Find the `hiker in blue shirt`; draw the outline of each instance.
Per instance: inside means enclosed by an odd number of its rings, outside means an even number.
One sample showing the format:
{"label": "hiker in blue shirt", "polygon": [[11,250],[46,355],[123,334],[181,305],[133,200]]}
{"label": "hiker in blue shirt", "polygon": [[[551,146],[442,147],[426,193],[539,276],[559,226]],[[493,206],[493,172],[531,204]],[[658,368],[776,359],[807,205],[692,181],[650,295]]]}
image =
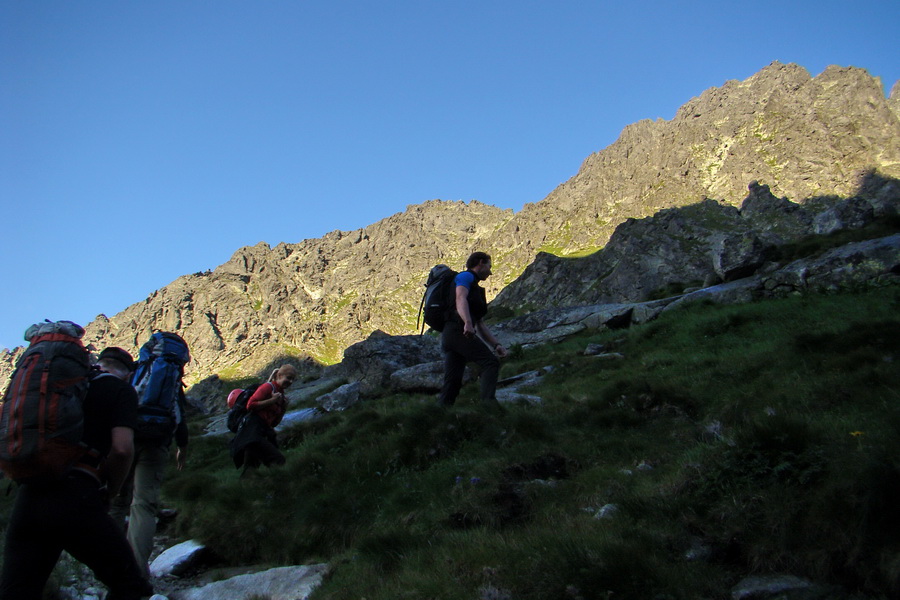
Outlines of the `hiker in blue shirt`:
{"label": "hiker in blue shirt", "polygon": [[466,362],[473,361],[481,368],[480,383],[481,401],[484,407],[492,412],[504,412],[496,399],[495,394],[500,365],[499,358],[507,357],[507,350],[493,335],[483,320],[487,313],[487,303],[484,289],[477,283],[487,279],[492,273],[491,257],[483,252],[475,252],[467,259],[466,270],[457,275],[455,281],[455,307],[442,331],[441,346],[444,353],[444,383],[437,402],[441,406],[450,406],[454,404],[461,388]]}

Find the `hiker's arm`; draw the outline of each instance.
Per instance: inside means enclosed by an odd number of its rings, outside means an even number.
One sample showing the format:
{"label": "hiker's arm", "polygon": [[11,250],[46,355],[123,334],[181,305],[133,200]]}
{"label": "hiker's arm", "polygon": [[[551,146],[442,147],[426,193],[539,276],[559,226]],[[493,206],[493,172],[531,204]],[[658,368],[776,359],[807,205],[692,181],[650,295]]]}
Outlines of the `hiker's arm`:
{"label": "hiker's arm", "polygon": [[501,358],[507,356],[508,352],[506,349],[492,333],[482,319],[477,322],[477,329],[480,336],[484,341],[488,343],[491,347]]}
{"label": "hiker's arm", "polygon": [[475,335],[476,331],[475,324],[472,319],[468,302],[468,296],[469,290],[466,286],[458,285],[455,289],[456,310],[464,324],[463,334],[468,337]]}
{"label": "hiker's arm", "polygon": [[273,386],[264,384],[263,386],[260,386],[247,402],[247,409],[257,411],[276,404],[283,402],[283,397],[281,393],[275,393]]}
{"label": "hiker's arm", "polygon": [[108,491],[111,498],[117,495],[130,469],[134,455],[133,430],[129,427],[113,427],[111,431],[112,445],[106,461]]}
{"label": "hiker's arm", "polygon": [[251,406],[249,401],[247,407],[250,410],[259,410],[266,407],[276,405],[281,405],[284,401],[283,394],[279,393],[275,393],[268,399],[256,402]]}

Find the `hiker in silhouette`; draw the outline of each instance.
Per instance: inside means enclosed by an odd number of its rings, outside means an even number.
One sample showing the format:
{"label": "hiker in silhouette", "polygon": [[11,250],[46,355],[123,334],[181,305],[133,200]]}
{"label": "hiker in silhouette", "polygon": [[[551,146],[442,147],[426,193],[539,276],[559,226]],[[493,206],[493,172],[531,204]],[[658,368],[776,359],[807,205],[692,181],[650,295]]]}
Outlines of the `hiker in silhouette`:
{"label": "hiker in silhouette", "polygon": [[110,512],[119,527],[123,530],[144,577],[150,579],[149,561],[157,528],[157,518],[160,508],[160,495],[165,472],[170,462],[170,448],[173,437],[176,443],[176,469],[181,470],[185,467],[189,437],[189,432],[184,418],[186,399],[179,380],[175,391],[180,418],[176,419],[174,431],[161,432],[155,431],[151,433],[139,426],[135,433],[135,448],[133,464],[118,494],[112,499]]}
{"label": "hiker in silhouette", "polygon": [[237,468],[244,467],[241,477],[247,476],[261,465],[283,465],[286,459],[278,448],[275,427],[280,423],[286,412],[287,402],[283,393],[297,379],[297,371],[293,365],[284,364],[271,374],[267,382],[259,386],[247,402],[248,411],[230,445],[231,455]]}
{"label": "hiker in silhouette", "polygon": [[141,572],[125,537],[107,512],[110,499],[118,491],[130,468],[134,451],[133,432],[137,416],[137,397],[134,389],[126,382],[135,363],[129,353],[119,348],[106,348],[99,356],[98,373],[94,375],[83,403],[84,421],[83,441],[90,450],[74,467],[58,478],[24,483],[20,486],[7,530],[2,575],[0,579],[0,600],[40,600],[46,582],[63,549],[90,568],[101,582],[109,588],[108,600],[136,600],[153,594],[152,588]]}
{"label": "hiker in silhouette", "polygon": [[484,252],[473,252],[466,261],[466,269],[455,277],[455,310],[450,311],[450,316],[442,331],[441,344],[444,355],[444,380],[437,404],[446,407],[453,405],[461,389],[466,362],[474,362],[481,368],[480,383],[481,402],[488,411],[500,413],[505,412],[497,401],[495,394],[500,364],[499,359],[507,356],[507,350],[493,335],[483,320],[487,313],[487,303],[484,289],[478,283],[485,280],[492,274],[492,258]]}

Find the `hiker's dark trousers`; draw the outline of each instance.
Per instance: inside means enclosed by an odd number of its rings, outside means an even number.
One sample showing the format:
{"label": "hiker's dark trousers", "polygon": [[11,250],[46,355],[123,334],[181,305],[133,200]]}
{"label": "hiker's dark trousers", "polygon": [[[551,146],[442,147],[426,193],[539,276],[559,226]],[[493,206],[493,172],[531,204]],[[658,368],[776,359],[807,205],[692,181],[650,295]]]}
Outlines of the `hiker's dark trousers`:
{"label": "hiker's dark trousers", "polygon": [[99,489],[99,484],[86,475],[74,474],[62,480],[48,484],[28,484],[20,486],[9,521],[4,550],[0,600],[40,600],[45,583],[63,550],[90,568],[101,582],[109,588],[108,600],[137,600],[152,593],[152,589],[141,573],[125,536],[107,513],[106,491]]}
{"label": "hiker's dark trousers", "polygon": [[500,360],[477,335],[468,338],[463,335],[463,323],[452,319],[446,324],[442,333],[441,343],[444,354],[444,380],[438,401],[440,405],[449,406],[454,404],[462,385],[466,362],[475,362],[481,369],[480,381],[481,399],[483,404],[488,407],[493,407],[496,403],[495,394],[499,371]]}

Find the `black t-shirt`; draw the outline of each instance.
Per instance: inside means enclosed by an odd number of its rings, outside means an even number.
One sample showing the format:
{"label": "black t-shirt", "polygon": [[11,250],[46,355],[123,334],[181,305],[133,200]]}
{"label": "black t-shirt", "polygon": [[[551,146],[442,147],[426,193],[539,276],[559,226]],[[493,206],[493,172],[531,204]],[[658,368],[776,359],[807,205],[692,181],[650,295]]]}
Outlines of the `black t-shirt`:
{"label": "black t-shirt", "polygon": [[103,374],[92,379],[84,404],[84,425],[83,442],[89,447],[98,451],[104,457],[108,455],[111,447],[111,430],[115,427],[128,427],[134,429],[137,418],[137,395],[133,387],[128,383],[108,374]]}

